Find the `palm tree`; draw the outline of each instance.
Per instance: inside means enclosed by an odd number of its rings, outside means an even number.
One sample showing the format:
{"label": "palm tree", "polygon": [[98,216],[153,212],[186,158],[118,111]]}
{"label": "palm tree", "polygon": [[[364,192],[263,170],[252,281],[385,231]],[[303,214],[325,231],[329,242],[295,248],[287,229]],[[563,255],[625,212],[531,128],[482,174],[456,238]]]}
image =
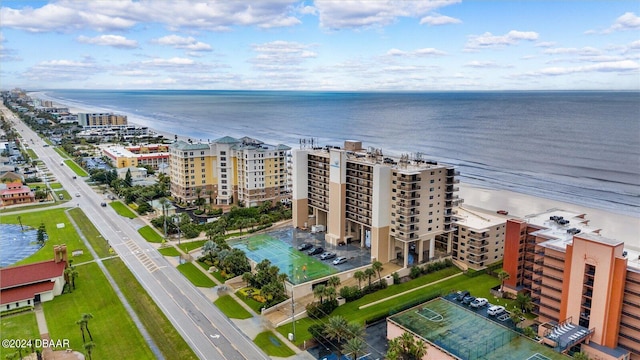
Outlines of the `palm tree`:
{"label": "palm tree", "polygon": [[522,318],[523,313],[522,312],[519,308],[515,308],[510,314],[510,318],[516,327],[517,329],[518,327],[518,325],[523,321]]}
{"label": "palm tree", "polygon": [[531,311],[533,308],[533,304],[530,297],[526,294],[518,293],[515,302],[522,311],[525,312]]}
{"label": "palm tree", "polygon": [[87,352],[88,359],[91,360],[91,355],[92,351],[95,347],[96,346],[95,343],[91,342],[84,344],[84,348]]}
{"label": "palm tree", "polygon": [[372,268],[369,268],[365,269],[364,273],[367,277],[368,281],[368,286],[371,287],[371,279],[374,275],[375,277],[375,272]]}
{"label": "palm tree", "polygon": [[381,281],[381,272],[383,269],[383,264],[379,261],[374,261],[372,264],[372,269],[377,272],[379,280],[380,283]]}
{"label": "palm tree", "polygon": [[211,240],[207,240],[203,245],[203,254],[207,257],[208,257],[212,264],[214,263],[215,254],[218,249],[218,248],[217,244],[213,241]]}
{"label": "palm tree", "polygon": [[506,271],[502,269],[502,270],[499,271],[497,275],[498,277],[501,281],[501,285],[500,292],[503,292],[504,290],[504,282],[509,279],[510,279],[510,274]]}
{"label": "palm tree", "polygon": [[337,288],[340,284],[341,282],[339,277],[337,276],[331,276],[327,281],[327,286],[334,287],[332,288]]}
{"label": "palm tree", "polygon": [[347,335],[346,331],[348,324],[347,320],[343,317],[339,315],[328,318],[328,323],[326,323],[324,332],[328,339],[333,340],[339,345]]}
{"label": "palm tree", "polygon": [[358,280],[359,288],[361,291],[361,281],[365,279],[366,276],[364,272],[362,271],[356,271],[353,276],[354,276],[355,279]]}
{"label": "palm tree", "polygon": [[82,334],[83,344],[86,342],[85,337],[85,332],[84,332],[86,325],[86,321],[82,319],[81,319],[77,321],[76,320],[76,324],[80,326],[80,329]]}
{"label": "palm tree", "polygon": [[82,320],[86,321],[85,322],[85,327],[89,336],[91,341],[93,341],[93,339],[90,330],[88,326],[89,320],[93,319],[93,315],[90,313],[83,313],[82,316]]}
{"label": "palm tree", "polygon": [[75,280],[78,276],[79,274],[77,270],[76,270],[74,266],[69,267],[70,271],[71,269],[70,274],[71,284],[74,290],[75,290]]}
{"label": "palm tree", "polygon": [[245,286],[249,286],[253,278],[253,274],[250,272],[246,272],[242,275],[242,279],[247,285]]}
{"label": "palm tree", "polygon": [[415,360],[423,358],[427,353],[427,345],[421,340],[416,340],[410,333],[406,332],[399,337],[397,337],[389,341],[386,358],[390,360],[408,359]]}
{"label": "palm tree", "polygon": [[335,300],[336,296],[337,296],[337,292],[335,287],[327,286],[324,289],[324,296],[328,299],[326,300],[331,301]]}
{"label": "palm tree", "polygon": [[320,300],[321,305],[323,302],[323,297],[325,293],[325,285],[321,285],[314,286],[313,291],[314,297],[318,297]]}
{"label": "palm tree", "polygon": [[349,357],[353,360],[357,360],[360,355],[364,354],[367,348],[366,343],[359,337],[355,337],[350,339],[344,344],[342,348],[342,352],[346,355],[350,355]]}
{"label": "palm tree", "polygon": [[195,191],[197,198],[196,203],[198,207],[198,211],[200,208],[201,202],[201,198],[200,196],[203,189],[201,187],[197,187],[196,189],[195,187]]}

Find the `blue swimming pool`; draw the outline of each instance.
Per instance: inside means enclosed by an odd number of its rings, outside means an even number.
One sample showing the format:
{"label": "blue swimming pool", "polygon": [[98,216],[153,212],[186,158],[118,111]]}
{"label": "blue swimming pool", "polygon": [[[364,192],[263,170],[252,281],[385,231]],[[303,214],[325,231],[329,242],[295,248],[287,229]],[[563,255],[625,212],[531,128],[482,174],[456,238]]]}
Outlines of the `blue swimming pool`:
{"label": "blue swimming pool", "polygon": [[27,226],[24,226],[24,232],[18,224],[0,224],[0,267],[4,267],[9,266],[31,255],[42,247],[37,242],[37,230]]}

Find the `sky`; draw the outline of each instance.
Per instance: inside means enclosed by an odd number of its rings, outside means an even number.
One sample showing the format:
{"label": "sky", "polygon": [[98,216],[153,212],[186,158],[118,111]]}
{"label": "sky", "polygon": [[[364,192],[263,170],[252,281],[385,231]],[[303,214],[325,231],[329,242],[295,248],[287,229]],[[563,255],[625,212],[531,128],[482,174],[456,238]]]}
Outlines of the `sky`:
{"label": "sky", "polygon": [[640,1],[569,1],[351,0],[332,0],[180,1],[164,0],[20,1],[2,0],[0,11],[0,87],[5,90],[17,87],[29,90],[44,89],[194,89],[271,90],[404,91],[547,90],[640,90]]}

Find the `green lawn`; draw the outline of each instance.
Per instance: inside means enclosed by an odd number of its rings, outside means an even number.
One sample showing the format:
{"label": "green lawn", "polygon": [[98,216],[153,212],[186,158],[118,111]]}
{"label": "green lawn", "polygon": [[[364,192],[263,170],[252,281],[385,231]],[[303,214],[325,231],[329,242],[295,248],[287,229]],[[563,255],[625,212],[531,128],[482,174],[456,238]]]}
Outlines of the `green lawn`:
{"label": "green lawn", "polygon": [[[93,259],[93,257],[84,244],[67,217],[64,208],[53,209],[19,214],[7,214],[0,217],[0,223],[5,224],[9,223],[14,224],[19,224],[21,220],[23,225],[37,229],[41,223],[45,224],[46,231],[49,239],[45,242],[45,246],[30,256],[13,265],[19,265],[54,259],[53,246],[57,244],[66,244],[69,258],[74,260],[75,263],[85,262]],[[72,250],[83,249],[83,255],[71,257]],[[65,224],[61,229],[57,227],[58,224]],[[19,215],[20,221],[18,219]]]}
{"label": "green lawn", "polygon": [[217,284],[205,275],[201,270],[191,263],[185,263],[178,266],[177,269],[188,279],[197,287],[213,287]]}
{"label": "green lawn", "polygon": [[[224,282],[229,279],[223,277],[220,272],[221,271],[217,271],[209,273],[216,279],[221,283],[225,283]],[[210,266],[207,264],[201,261],[196,261],[197,264],[204,270],[208,272]]]}
{"label": "green lawn", "polygon": [[30,148],[26,150],[28,151],[27,152],[32,161],[38,159],[38,157],[34,150]]}
{"label": "green lawn", "polygon": [[63,188],[61,184],[56,182],[57,183],[51,183],[49,184],[52,190],[53,189],[61,189]]}
{"label": "green lawn", "polygon": [[179,248],[183,250],[186,254],[187,253],[195,249],[202,247],[207,240],[198,240],[196,241],[186,242],[182,242],[179,246]]}
{"label": "green lawn", "polygon": [[110,247],[107,242],[93,225],[80,208],[74,208],[68,212],[92,247],[100,258],[112,255],[109,251]]}
{"label": "green lawn", "polygon": [[173,246],[169,246],[167,247],[158,249],[159,252],[164,256],[179,256],[181,255],[179,251],[174,247]]}
{"label": "green lawn", "polygon": [[79,176],[84,177],[86,177],[90,175],[72,160],[64,160],[64,163]]}
{"label": "green lawn", "polygon": [[69,339],[71,348],[82,351],[83,343],[80,331],[76,322],[83,313],[91,313],[94,318],[89,321],[89,328],[93,336],[93,341],[96,345],[93,354],[93,359],[103,359],[112,358],[116,353],[118,358],[127,359],[154,359],[154,355],[149,348],[104,275],[96,263],[90,263],[77,267],[79,275],[76,281],[76,289],[73,293],[60,295],[52,301],[44,302],[43,306],[49,332],[52,339]]}
{"label": "green lawn", "polygon": [[214,303],[226,316],[230,318],[241,319],[247,319],[252,317],[253,315],[249,312],[237,302],[234,298],[229,295],[224,295],[216,300]]}
{"label": "green lawn", "polygon": [[[476,297],[486,297],[490,302],[496,300],[492,296],[488,296],[490,288],[500,283],[497,278],[486,275],[471,277],[462,275],[442,282],[377,304],[360,310],[360,306],[382,299],[428,282],[434,281],[451,275],[452,269],[448,268],[419,278],[400,285],[393,285],[383,290],[367,295],[362,298],[339,307],[330,316],[342,315],[349,321],[363,324],[368,321],[380,318],[398,312],[409,304],[422,302],[432,297],[458,290],[468,290]],[[305,318],[296,321],[296,345],[302,345],[304,340],[310,340],[311,336],[308,331],[309,326],[319,321]],[[292,331],[292,324],[288,323],[276,329],[285,336]],[[504,299],[499,301],[504,304]],[[320,321],[326,321],[327,317]]]}
{"label": "green lawn", "polygon": [[54,150],[64,158],[69,158],[69,156],[63,149],[59,147],[55,147]]}
{"label": "green lawn", "polygon": [[115,201],[108,204],[120,215],[131,219],[138,217],[137,216],[134,212],[121,202],[119,201]]}
{"label": "green lawn", "polygon": [[154,341],[166,359],[198,359],[196,356],[165,315],[142,287],[124,263],[119,259],[110,259],[103,262],[112,276],[116,281],[120,289]]}
{"label": "green lawn", "polygon": [[[54,195],[58,201],[66,201],[71,200],[71,196],[69,194],[66,190],[56,190],[54,193]],[[60,200],[59,198],[59,194],[62,194],[63,196],[63,200]]]}
{"label": "green lawn", "polygon": [[161,235],[150,226],[148,225],[147,225],[137,230],[148,242],[157,243],[161,243],[163,239],[163,236]]}
{"label": "green lawn", "polygon": [[270,356],[283,357],[287,357],[295,355],[295,352],[286,345],[281,342],[271,331],[266,331],[257,335],[255,339],[254,338],[254,343],[262,349],[266,354]]}
{"label": "green lawn", "polygon": [[[39,339],[40,336],[34,311],[29,311],[13,315],[5,316],[0,319],[0,333],[3,339]],[[4,355],[8,353],[8,349],[2,349],[1,353]]]}

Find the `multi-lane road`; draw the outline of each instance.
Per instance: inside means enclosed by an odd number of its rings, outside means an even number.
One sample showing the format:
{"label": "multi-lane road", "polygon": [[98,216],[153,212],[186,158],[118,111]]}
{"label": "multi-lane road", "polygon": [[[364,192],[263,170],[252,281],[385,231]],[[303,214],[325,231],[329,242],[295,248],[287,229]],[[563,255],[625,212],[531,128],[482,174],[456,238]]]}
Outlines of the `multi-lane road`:
{"label": "multi-lane road", "polygon": [[26,143],[37,153],[39,157],[73,197],[71,206],[79,206],[132,272],[191,347],[200,359],[270,359],[196,288],[147,242],[137,233],[138,223],[134,220],[126,219],[116,214],[112,208],[99,206],[104,200],[102,195],[96,193],[85,181],[73,179],[74,173],[66,166],[61,166],[62,158],[52,147],[47,147],[37,134],[5,107],[0,105],[5,118],[13,122],[13,126],[21,135]]}

